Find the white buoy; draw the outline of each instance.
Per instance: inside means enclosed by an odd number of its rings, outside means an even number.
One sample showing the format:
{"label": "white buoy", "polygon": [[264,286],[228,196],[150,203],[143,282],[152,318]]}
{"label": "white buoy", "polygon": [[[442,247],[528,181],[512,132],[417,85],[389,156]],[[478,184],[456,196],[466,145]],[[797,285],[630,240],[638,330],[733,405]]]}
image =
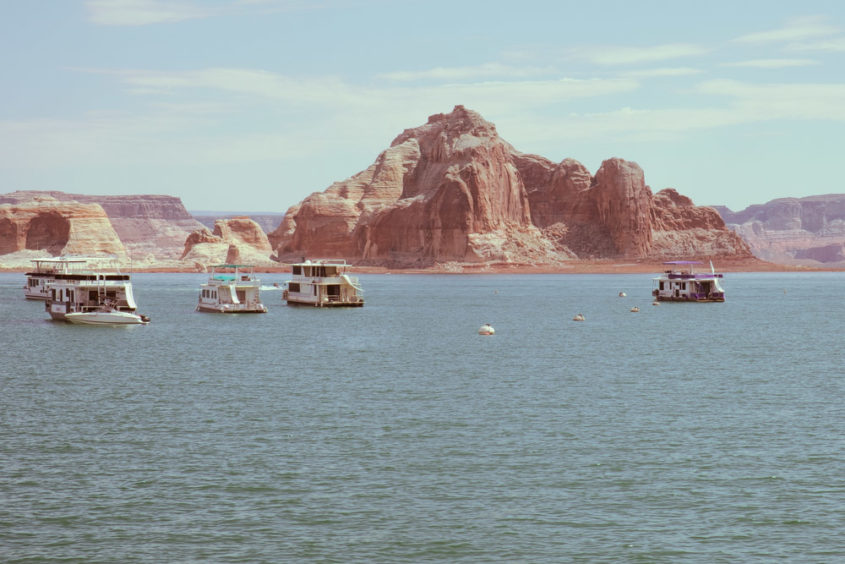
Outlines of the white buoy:
{"label": "white buoy", "polygon": [[483,325],[479,328],[478,333],[480,335],[494,335],[495,331],[493,327],[488,323]]}

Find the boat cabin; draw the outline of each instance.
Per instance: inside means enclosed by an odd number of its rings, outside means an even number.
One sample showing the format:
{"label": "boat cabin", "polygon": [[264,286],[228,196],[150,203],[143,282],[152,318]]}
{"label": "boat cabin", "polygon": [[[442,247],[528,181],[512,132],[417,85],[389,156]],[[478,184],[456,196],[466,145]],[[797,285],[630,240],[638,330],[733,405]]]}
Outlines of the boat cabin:
{"label": "boat cabin", "polygon": [[654,287],[651,294],[659,301],[725,302],[725,292],[720,283],[724,274],[716,273],[711,262],[711,273],[694,273],[693,266],[702,263],[698,261],[671,261],[663,264],[671,265],[670,269],[666,270],[659,276],[653,279]]}
{"label": "boat cabin", "polygon": [[291,265],[291,272],[292,277],[283,293],[283,299],[289,304],[309,305],[316,307],[359,307],[364,305],[363,291],[356,277],[352,277],[347,274],[348,266],[344,259],[323,259],[314,261],[309,260]]}

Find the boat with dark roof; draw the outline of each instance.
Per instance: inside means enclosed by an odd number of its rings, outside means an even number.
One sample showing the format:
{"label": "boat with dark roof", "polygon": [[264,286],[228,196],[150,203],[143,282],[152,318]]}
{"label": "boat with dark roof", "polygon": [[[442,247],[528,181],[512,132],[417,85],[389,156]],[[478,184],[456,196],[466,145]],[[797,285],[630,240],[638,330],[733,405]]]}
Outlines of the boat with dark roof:
{"label": "boat with dark roof", "polygon": [[45,309],[52,319],[76,324],[93,325],[109,325],[113,326],[145,324],[149,323],[149,317],[137,314],[130,274],[120,272],[118,265],[114,262],[108,265],[102,264],[93,269],[54,273],[54,279],[47,284],[48,295],[45,302]]}
{"label": "boat with dark roof", "polygon": [[26,272],[26,284],[23,288],[25,298],[33,300],[47,300],[50,296],[49,284],[56,280],[56,275],[82,272],[91,270],[97,262],[111,259],[107,257],[59,256],[46,258],[32,259],[33,266],[32,270]]}
{"label": "boat with dark roof", "polygon": [[654,286],[652,294],[657,301],[706,302],[725,302],[725,292],[720,283],[724,275],[715,271],[711,260],[710,265],[711,273],[694,273],[694,266],[702,264],[698,261],[682,260],[664,262],[672,268],[664,271],[660,276],[653,279]]}

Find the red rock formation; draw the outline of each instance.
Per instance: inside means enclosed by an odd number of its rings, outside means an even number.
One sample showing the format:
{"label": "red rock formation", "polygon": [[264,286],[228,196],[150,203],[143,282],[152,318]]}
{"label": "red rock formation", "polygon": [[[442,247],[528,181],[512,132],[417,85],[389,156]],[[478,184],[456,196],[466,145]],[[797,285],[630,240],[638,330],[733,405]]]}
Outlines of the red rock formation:
{"label": "red rock formation", "polygon": [[764,204],[751,206],[737,213],[723,207],[717,208],[726,224],[747,242],[755,256],[762,259],[783,264],[812,266],[845,267],[845,194],[830,194],[796,198],[785,198],[773,200]]}
{"label": "red rock formation", "polygon": [[52,255],[69,254],[84,254],[88,255],[107,254],[115,255],[120,259],[126,258],[126,251],[108,219],[102,207],[96,204],[83,204],[75,202],[59,202],[47,196],[38,199],[16,204],[0,204],[0,254],[7,254],[25,251],[42,251]]}
{"label": "red rock formation", "polygon": [[427,266],[437,262],[523,262],[553,264],[572,258],[702,256],[711,254],[749,256],[747,246],[713,217],[714,211],[696,207],[674,191],[653,198],[638,164],[615,158],[605,161],[593,178],[582,164],[568,158],[558,165],[540,156],[519,153],[498,137],[495,127],[473,112],[457,105],[451,113],[431,116],[425,125],[402,132],[368,169],[290,208],[278,229],[269,235],[279,260],[298,259],[305,255],[342,257],[359,262],[389,266]]}
{"label": "red rock formation", "polygon": [[235,263],[243,261],[252,264],[266,264],[270,262],[271,247],[266,235],[257,223],[249,218],[240,217],[229,219],[221,219],[216,221],[213,233],[204,227],[191,233],[185,241],[183,253],[180,258],[183,262],[190,262],[203,266],[222,262]]}
{"label": "red rock formation", "polygon": [[64,202],[77,202],[89,204],[99,204],[105,211],[115,232],[136,264],[145,262],[152,264],[170,260],[174,261],[180,256],[186,236],[195,230],[199,229],[203,226],[191,216],[179,198],[166,195],[128,195],[124,196],[71,194],[58,191],[19,191],[0,195],[0,203],[19,203],[45,197]]}
{"label": "red rock formation", "polygon": [[304,255],[348,257],[367,263],[395,266],[427,266],[439,261],[471,262],[501,259],[509,254],[506,242],[520,238],[529,246],[548,248],[541,234],[531,223],[527,195],[516,168],[510,159],[511,147],[499,138],[493,125],[458,105],[451,113],[431,116],[425,125],[402,132],[370,168],[347,180],[334,185],[324,192],[313,194],[287,212],[281,226],[269,236],[281,260],[299,258]]}

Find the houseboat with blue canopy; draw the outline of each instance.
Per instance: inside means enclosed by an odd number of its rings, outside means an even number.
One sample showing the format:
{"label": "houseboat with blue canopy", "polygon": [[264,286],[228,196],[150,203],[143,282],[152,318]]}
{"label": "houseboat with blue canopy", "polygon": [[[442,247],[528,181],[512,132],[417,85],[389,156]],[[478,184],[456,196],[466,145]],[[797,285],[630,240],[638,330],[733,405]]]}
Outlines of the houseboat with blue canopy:
{"label": "houseboat with blue canopy", "polygon": [[724,275],[715,271],[711,260],[710,265],[710,273],[695,273],[694,267],[703,263],[697,261],[682,260],[664,262],[671,267],[653,280],[654,286],[652,294],[657,301],[706,302],[725,302],[725,292],[720,283]]}
{"label": "houseboat with blue canopy", "polygon": [[261,302],[260,293],[260,281],[255,275],[253,265],[225,264],[211,266],[208,282],[201,284],[196,311],[218,313],[266,313],[268,308]]}

